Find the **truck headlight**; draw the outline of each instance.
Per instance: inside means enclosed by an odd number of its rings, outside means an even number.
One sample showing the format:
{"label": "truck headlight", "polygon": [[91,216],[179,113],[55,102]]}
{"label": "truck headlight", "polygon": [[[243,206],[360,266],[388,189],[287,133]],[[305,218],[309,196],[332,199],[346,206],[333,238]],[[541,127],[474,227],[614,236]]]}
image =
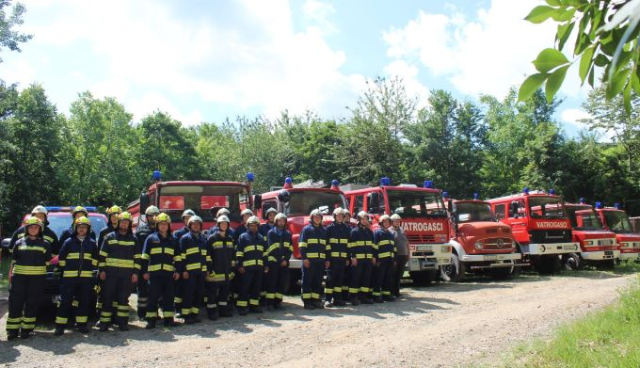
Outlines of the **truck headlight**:
{"label": "truck headlight", "polygon": [[474,245],[476,249],[477,250],[481,250],[483,246],[482,243],[483,242],[478,241],[477,242],[476,241]]}
{"label": "truck headlight", "polygon": [[441,246],[441,252],[444,253],[451,253],[451,249],[450,246],[446,245],[442,245],[444,246]]}

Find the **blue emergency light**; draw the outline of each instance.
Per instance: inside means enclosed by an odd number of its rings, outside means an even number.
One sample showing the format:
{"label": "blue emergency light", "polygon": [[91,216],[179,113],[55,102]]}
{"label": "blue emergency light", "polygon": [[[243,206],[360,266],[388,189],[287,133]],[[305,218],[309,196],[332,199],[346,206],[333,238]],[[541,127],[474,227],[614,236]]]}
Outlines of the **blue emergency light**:
{"label": "blue emergency light", "polygon": [[162,174],[160,170],[154,170],[153,174],[152,176],[155,181],[161,181],[162,177]]}
{"label": "blue emergency light", "polygon": [[478,200],[479,198],[479,194],[480,193],[477,192],[473,193],[473,198],[474,200]]}
{"label": "blue emergency light", "polygon": [[447,191],[443,191],[443,192],[442,194],[444,198],[449,198],[449,192]]}
{"label": "blue emergency light", "polygon": [[332,179],[331,185],[331,189],[338,190],[339,190],[339,181],[334,179],[333,181]]}
{"label": "blue emergency light", "polygon": [[596,210],[597,209],[602,209],[603,207],[602,203],[598,201],[598,202],[595,203]]}
{"label": "blue emergency light", "polygon": [[616,209],[621,210],[621,204],[617,202],[615,203],[614,204],[614,208]]}
{"label": "blue emergency light", "polygon": [[[66,206],[45,206],[45,209],[49,212],[71,212],[76,207]],[[88,212],[97,212],[97,207],[93,206],[88,206],[84,207]]]}
{"label": "blue emergency light", "polygon": [[285,184],[292,184],[293,182],[292,178],[290,177],[286,177],[285,180]]}
{"label": "blue emergency light", "polygon": [[254,182],[255,176],[253,172],[249,172],[246,174],[246,178],[248,182]]}
{"label": "blue emergency light", "polygon": [[550,195],[554,195],[556,194],[555,189],[549,189],[549,193]]}
{"label": "blue emergency light", "polygon": [[434,185],[432,180],[427,180],[425,181],[424,182],[423,187],[426,188],[434,188]]}
{"label": "blue emergency light", "polygon": [[579,200],[580,205],[581,204],[585,204],[586,202],[585,198],[583,197],[582,196]]}
{"label": "blue emergency light", "polygon": [[389,186],[391,185],[391,181],[390,178],[386,177],[382,177],[380,181],[381,186]]}
{"label": "blue emergency light", "polygon": [[528,187],[524,187],[523,189],[523,193],[526,195],[530,194],[529,193],[529,189]]}

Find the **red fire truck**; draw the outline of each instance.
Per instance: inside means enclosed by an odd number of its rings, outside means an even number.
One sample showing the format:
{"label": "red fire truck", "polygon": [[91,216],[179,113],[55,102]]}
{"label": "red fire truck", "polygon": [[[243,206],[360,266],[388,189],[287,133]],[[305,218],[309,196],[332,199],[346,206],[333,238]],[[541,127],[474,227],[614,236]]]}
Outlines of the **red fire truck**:
{"label": "red fire truck", "polygon": [[488,200],[498,220],[511,226],[514,239],[518,242],[524,261],[528,262],[540,273],[552,273],[558,271],[561,265],[560,255],[579,252],[579,245],[573,241],[571,223],[566,213],[560,196],[555,195],[555,191],[551,190],[547,194],[543,191],[530,191],[526,188],[521,193]]}
{"label": "red fire truck", "polygon": [[[208,229],[215,224],[215,214],[222,207],[229,209],[230,213],[231,227],[240,226],[241,220],[240,212],[246,208],[253,208],[254,200],[251,194],[251,185],[254,179],[253,173],[248,173],[246,183],[219,181],[162,181],[160,172],[155,170],[154,175],[155,182],[133,202],[128,205],[128,211],[132,214],[134,221],[134,227],[144,220],[144,212],[151,205],[157,206],[161,212],[168,213],[172,220],[171,231],[176,230],[183,226],[181,218],[182,212],[186,209],[191,209],[204,220],[203,229]],[[261,204],[255,203],[256,207]]]}
{"label": "red fire truck", "polygon": [[258,213],[261,217],[270,208],[275,208],[278,212],[283,213],[287,216],[287,223],[289,231],[291,231],[294,251],[292,258],[290,261],[290,267],[293,271],[290,276],[292,286],[296,284],[301,275],[300,271],[302,262],[298,246],[298,242],[300,233],[305,226],[309,224],[309,215],[312,210],[318,209],[324,214],[323,224],[326,226],[334,220],[332,214],[334,209],[339,207],[346,208],[347,204],[345,196],[338,186],[338,181],[333,180],[331,188],[294,187],[292,178],[288,176],[282,189],[270,191],[259,196],[261,205],[258,209]]}
{"label": "red fire truck", "polygon": [[[517,249],[517,244],[512,235],[511,227],[503,223],[497,221],[489,203],[478,199],[477,192],[472,200],[447,200],[452,225],[451,227],[450,242],[453,248],[450,266],[443,267],[445,272],[451,281],[462,281],[467,272],[480,273],[486,273],[495,278],[508,278],[517,268],[523,266],[520,262],[522,255]],[[448,193],[444,191],[443,196],[447,199]]]}
{"label": "red fire truck", "polygon": [[448,265],[451,261],[451,246],[448,240],[450,231],[450,226],[441,191],[434,188],[432,181],[425,181],[423,189],[411,184],[402,184],[398,186],[392,186],[389,177],[381,178],[380,186],[349,191],[345,193],[350,205],[350,211],[354,217],[361,211],[365,211],[371,215],[375,226],[377,226],[378,218],[384,214],[399,213],[403,220],[402,226],[408,238],[410,258],[407,267],[411,277],[416,284],[428,284],[435,280],[441,267]]}
{"label": "red fire truck", "polygon": [[615,233],[620,247],[620,260],[629,260],[640,261],[640,234],[634,232],[626,212],[619,207],[621,206],[617,203],[612,207],[603,207],[601,202],[596,202],[596,212],[603,224],[603,228],[611,231]]}
{"label": "red fire truck", "polygon": [[580,252],[571,253],[563,255],[564,264],[571,269],[580,269],[589,264],[601,267],[613,268],[615,264],[615,261],[620,259],[620,248],[617,241],[616,236],[613,232],[603,229],[602,225],[598,216],[591,206],[581,201],[580,204],[569,203],[565,202],[564,206],[571,222],[573,240],[580,244]]}

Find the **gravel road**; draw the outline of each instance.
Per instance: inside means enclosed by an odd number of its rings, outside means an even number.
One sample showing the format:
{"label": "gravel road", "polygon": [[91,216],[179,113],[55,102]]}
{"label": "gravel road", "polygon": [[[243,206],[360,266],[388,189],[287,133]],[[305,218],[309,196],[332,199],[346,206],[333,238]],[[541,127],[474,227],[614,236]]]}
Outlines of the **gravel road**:
{"label": "gravel road", "polygon": [[[405,287],[401,300],[390,303],[317,311],[305,311],[297,297],[286,297],[286,310],[179,327],[171,330],[157,329],[153,332],[144,330],[144,323],[135,321],[130,332],[99,333],[95,329],[88,337],[69,331],[64,337],[56,338],[51,331],[38,331],[35,337],[26,341],[7,342],[4,330],[6,313],[0,322],[0,365],[27,367],[93,366],[98,367],[130,366],[135,367],[154,367],[161,366],[184,367],[206,366],[225,367],[251,366],[300,367],[356,367],[363,366],[444,367],[499,363],[502,354],[521,342],[548,334],[560,323],[570,321],[614,302],[620,293],[637,276],[631,275],[617,275],[595,271],[585,271],[552,277],[526,275],[514,280],[497,282],[479,279],[463,283],[443,283],[424,288]],[[0,312],[6,312],[6,299],[0,306]]]}

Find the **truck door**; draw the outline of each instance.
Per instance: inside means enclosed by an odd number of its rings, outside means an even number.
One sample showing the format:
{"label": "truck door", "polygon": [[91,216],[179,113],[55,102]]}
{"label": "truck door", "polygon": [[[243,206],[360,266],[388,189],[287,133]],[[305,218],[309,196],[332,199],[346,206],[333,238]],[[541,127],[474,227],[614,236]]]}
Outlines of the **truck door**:
{"label": "truck door", "polygon": [[528,244],[530,239],[527,228],[526,207],[523,200],[514,200],[509,203],[509,217],[508,221],[512,228],[512,233],[514,237],[518,242]]}

